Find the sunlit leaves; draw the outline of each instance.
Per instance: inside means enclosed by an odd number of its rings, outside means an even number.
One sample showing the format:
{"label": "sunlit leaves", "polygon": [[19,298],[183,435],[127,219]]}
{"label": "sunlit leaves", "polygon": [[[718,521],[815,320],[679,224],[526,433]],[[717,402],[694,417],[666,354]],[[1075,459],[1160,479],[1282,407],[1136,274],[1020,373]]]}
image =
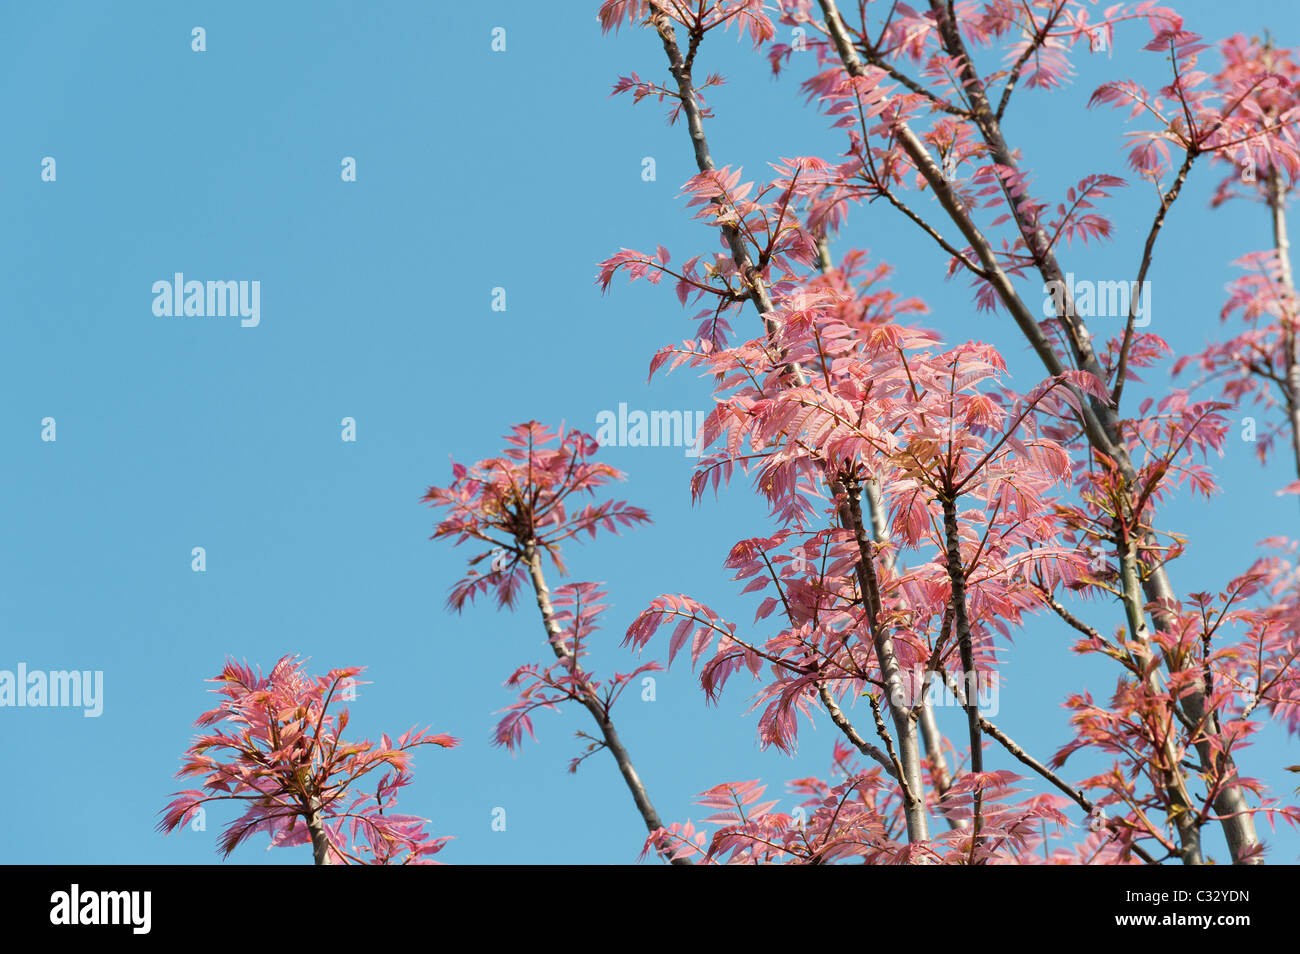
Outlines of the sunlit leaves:
{"label": "sunlit leaves", "polygon": [[[412,749],[426,744],[449,748],[460,743],[450,736],[412,729],[393,740],[345,742],[341,736],[348,723],[348,709],[329,710],[354,685],[361,668],[336,669],[321,677],[308,677],[300,660],[285,655],[266,676],[232,660],[213,681],[223,702],[198,718],[196,725],[221,727],[193,739],[178,776],[202,779],[201,788],[177,793],[157,827],[166,833],[180,828],[204,804],[228,800],[242,803],[245,812],[227,826],[218,846],[225,856],[258,832],[269,834],[271,847],[309,844],[308,817],[320,821],[327,841],[327,863],[427,863],[450,839],[429,837],[424,819],[394,813],[397,791],[411,782]],[[376,770],[384,772],[373,792],[359,781]]]}
{"label": "sunlit leaves", "polygon": [[[431,539],[451,538],[456,545],[472,541],[481,547],[468,561],[469,573],[454,585],[447,603],[458,611],[481,592],[492,591],[500,606],[511,606],[527,574],[522,561],[529,546],[546,553],[561,567],[559,546],[563,541],[649,522],[646,511],[618,500],[603,500],[578,506],[583,497],[595,498],[600,487],[623,476],[617,469],[592,459],[599,447],[594,438],[577,430],[555,431],[535,422],[517,425],[505,439],[508,446],[502,456],[486,459],[468,467],[453,463],[453,482],[445,487],[430,487],[422,499],[444,513]],[[476,568],[486,563],[486,571]]]}

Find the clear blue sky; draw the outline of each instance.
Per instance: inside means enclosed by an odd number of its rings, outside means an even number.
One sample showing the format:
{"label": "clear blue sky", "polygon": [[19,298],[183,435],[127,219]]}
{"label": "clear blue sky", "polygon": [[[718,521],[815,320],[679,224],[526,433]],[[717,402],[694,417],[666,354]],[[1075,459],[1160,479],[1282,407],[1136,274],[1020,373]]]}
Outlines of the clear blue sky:
{"label": "clear blue sky", "polygon": [[[454,617],[442,605],[464,555],[429,539],[433,519],[418,498],[449,477],[448,454],[469,462],[494,452],[510,424],[531,418],[593,430],[599,410],[706,408],[707,384],[686,374],[644,383],[653,350],[692,331],[667,286],[618,286],[604,299],[592,284],[596,262],[621,247],[669,246],[677,261],[713,247],[715,237],[683,212],[677,188],[694,170],[684,129],[666,127],[660,106],[606,98],[617,75],[667,76],[655,37],[637,30],[602,39],[592,2],[512,3],[50,3],[6,6],[0,44],[6,132],[0,156],[0,254],[6,314],[0,336],[0,429],[5,493],[0,496],[0,668],[103,670],[106,694],[100,719],[61,709],[0,709],[0,859],[9,862],[210,863],[225,811],[209,812],[208,832],[161,837],[152,830],[214,675],[228,654],[267,666],[285,652],[310,656],[314,669],[363,664],[371,681],[352,708],[358,735],[429,725],[464,739],[461,749],[421,752],[403,807],[455,839],[440,857],[449,862],[630,862],[645,834],[611,759],[601,754],[568,776],[585,712],[539,715],[540,743],[513,757],[488,744],[510,671],[546,654],[535,612],[497,613],[488,603]],[[607,581],[613,601],[596,664],[629,668],[618,637],[655,594],[687,590],[745,626],[753,614],[720,565],[734,540],[770,530],[745,485],[696,507],[689,505],[689,459],[677,448],[618,448],[606,458],[630,474],[625,496],[652,511],[654,526],[569,551],[574,579]],[[711,710],[686,668],[661,677],[653,704],[628,693],[615,716],[663,818],[701,818],[692,796],[721,781],[763,778],[780,795],[786,779],[827,771],[834,727],[803,725],[798,758],[759,752],[741,681]],[[1215,333],[1230,260],[1268,243],[1267,222],[1256,206],[1206,207],[1216,175],[1199,168],[1166,231],[1154,269],[1154,331],[1185,352]],[[714,158],[758,176],[779,156],[837,153],[841,145],[789,80],[773,83],[762,60],[722,36],[703,47],[700,69],[727,74],[708,129]],[[1255,540],[1296,528],[1295,501],[1272,496],[1290,478],[1283,464],[1262,470],[1247,444],[1232,440],[1218,469],[1226,492],[1211,506],[1179,500],[1163,521],[1194,541],[1172,574],[1182,592],[1214,588],[1250,562]],[[1159,56],[1091,57],[1066,93],[1024,93],[1007,127],[1051,196],[1091,171],[1124,174],[1119,111],[1083,112],[1082,101],[1104,79],[1158,74]],[[1114,673],[1069,654],[1070,633],[1045,618],[1016,633],[998,722],[1044,758],[1067,740],[1064,692],[1084,687],[1108,696]],[[964,282],[943,284],[933,250],[886,207],[857,213],[842,241],[889,255],[899,292],[924,296],[948,341],[978,338],[1003,346],[1022,387],[1042,376],[1004,316],[975,315]],[[261,325],[243,329],[236,318],[156,318],[151,286],[178,271],[192,279],[261,281]],[[1129,277],[1152,210],[1150,192],[1135,186],[1115,202],[1116,242],[1067,257],[1079,277]],[[1190,27],[1211,37],[1268,26],[1283,44],[1300,42],[1291,3],[1180,3]],[[1242,761],[1286,794],[1300,745],[1269,730]],[[261,843],[236,852],[239,863],[308,862],[308,848],[266,852]],[[1272,860],[1295,861],[1300,839],[1279,831]],[[1108,630],[1121,620],[1116,608],[1092,604],[1089,618]],[[358,182],[340,181],[342,157],[356,157]],[[356,418],[357,442],[340,440],[341,418]],[[191,52],[192,27],[205,27],[207,52]],[[194,546],[206,548],[207,572],[190,571]],[[57,442],[41,442],[44,417],[57,419]],[[57,160],[57,181],[40,181],[44,156]],[[506,288],[507,311],[491,311],[492,288]],[[507,29],[505,53],[490,50],[495,26]],[[656,158],[657,181],[641,180],[644,156]],[[496,807],[506,809],[506,831],[490,828]]]}

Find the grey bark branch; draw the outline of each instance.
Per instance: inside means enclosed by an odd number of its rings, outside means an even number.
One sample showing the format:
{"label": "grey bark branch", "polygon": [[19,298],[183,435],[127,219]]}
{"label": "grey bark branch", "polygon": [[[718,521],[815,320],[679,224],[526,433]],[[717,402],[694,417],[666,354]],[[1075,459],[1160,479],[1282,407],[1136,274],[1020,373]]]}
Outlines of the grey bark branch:
{"label": "grey bark branch", "polygon": [[[1080,791],[1070,786],[1053,771],[1031,755],[993,723],[981,716],[979,722],[981,730],[1000,744],[1009,754],[1041,776],[1077,804],[1092,817],[1096,808],[1095,804]],[[1139,845],[1134,844],[1130,846],[1132,852],[1150,864],[1157,864],[1156,860]]]}
{"label": "grey bark branch", "polygon": [[1141,289],[1152,261],[1155,244],[1170,209],[1180,194],[1198,152],[1189,147],[1171,190],[1162,197],[1161,203],[1146,240],[1137,278],[1130,299],[1130,309],[1120,350],[1115,381],[1112,392],[1112,402],[1118,409],[1124,386],[1129,356],[1136,320],[1136,311]]}
{"label": "grey bark branch", "polygon": [[[967,717],[970,748],[970,766],[973,773],[983,773],[983,757],[977,697],[977,675],[974,668],[972,637],[967,607],[965,588],[965,570],[961,558],[955,499],[945,496],[942,500],[948,573],[951,585],[952,609],[963,672],[964,691],[961,697]],[[980,843],[982,788],[977,788],[974,794],[973,817],[975,845]]]}
{"label": "grey bark branch", "polygon": [[[1161,745],[1161,755],[1165,762],[1164,787],[1171,801],[1171,819],[1179,833],[1182,861],[1188,865],[1203,865],[1200,835],[1201,822],[1192,806],[1186,787],[1185,780],[1167,733]],[[1124,591],[1124,605],[1132,638],[1141,645],[1142,661],[1144,669],[1151,656],[1150,636],[1143,611],[1135,544],[1127,541],[1121,541],[1121,581]],[[1152,671],[1143,678],[1152,692],[1160,691],[1156,673]]]}
{"label": "grey bark branch", "polygon": [[825,683],[818,683],[819,697],[835,725],[839,728],[849,742],[862,753],[880,764],[891,777],[899,779],[898,766],[885,752],[865,740],[844,714]]}
{"label": "grey bark branch", "polygon": [[927,699],[923,701],[918,713],[918,722],[927,757],[930,764],[931,781],[938,798],[937,809],[951,830],[966,828],[966,821],[952,816],[945,805],[945,798],[952,784],[952,778],[943,749],[943,737],[939,729],[932,706]]}
{"label": "grey bark branch", "polygon": [[[921,697],[917,711],[917,720],[927,759],[930,764],[931,782],[938,797],[938,810],[951,830],[966,827],[966,821],[951,816],[945,809],[944,800],[953,781],[943,749],[943,737],[938,725],[934,710],[927,694]],[[878,546],[889,542],[887,522],[883,503],[877,481],[864,481],[863,491],[868,503],[871,519],[873,540]],[[891,553],[882,556],[881,561],[887,570],[892,570],[895,560]]]}
{"label": "grey bark branch", "polygon": [[910,842],[928,840],[928,823],[921,777],[918,730],[906,701],[901,672],[890,634],[881,617],[881,604],[874,568],[872,545],[866,536],[860,506],[860,488],[855,484],[847,484],[845,490],[851,525],[859,554],[856,570],[873,643],[888,697],[887,701],[899,744],[902,777],[898,780],[902,790]]}
{"label": "grey bark branch", "polygon": [[[645,786],[641,780],[606,708],[589,689],[580,696],[579,701],[588,710],[600,729],[605,746],[614,758],[649,833],[665,827],[651,801]],[[569,663],[572,672],[579,677],[584,675],[562,635],[562,629],[556,620],[549,589],[544,578],[540,553],[533,541],[525,541],[524,556],[549,643],[558,659]],[[686,858],[673,858],[671,864],[688,865],[692,863]]]}
{"label": "grey bark branch", "polygon": [[322,806],[319,798],[313,796],[306,818],[306,824],[310,835],[313,851],[313,862],[315,866],[331,865],[329,855],[329,844],[321,816],[321,810]]}
{"label": "grey bark branch", "polygon": [[1280,171],[1274,166],[1270,168],[1267,182],[1268,198],[1271,214],[1274,246],[1278,259],[1284,293],[1293,323],[1283,328],[1283,340],[1285,367],[1285,392],[1296,474],[1300,478],[1300,352],[1297,345],[1297,331],[1294,325],[1296,302],[1296,293],[1290,255],[1290,245],[1287,227],[1285,194]]}

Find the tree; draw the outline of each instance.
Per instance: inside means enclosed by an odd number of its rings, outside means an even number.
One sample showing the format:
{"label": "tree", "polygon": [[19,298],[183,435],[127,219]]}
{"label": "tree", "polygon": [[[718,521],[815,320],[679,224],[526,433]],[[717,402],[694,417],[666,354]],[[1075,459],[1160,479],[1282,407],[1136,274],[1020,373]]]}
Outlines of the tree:
{"label": "tree", "polygon": [[[659,352],[651,370],[688,364],[713,372],[716,404],[703,438],[723,448],[698,463],[694,494],[746,470],[771,505],[779,533],[738,543],[729,562],[756,589],[774,587],[758,616],[782,610],[780,632],[764,641],[744,638],[694,598],[665,595],[633,623],[628,640],[641,647],[666,620],[680,620],[670,656],[689,634],[708,694],[742,669],[772,668],[759,736],[783,746],[817,701],[855,749],[879,765],[865,773],[835,759],[849,786],[805,785],[832,817],[815,841],[760,803],[754,782],[721,786],[704,797],[722,828],[708,846],[694,827],[672,826],[681,850],[711,860],[842,857],[985,861],[1026,860],[1047,805],[1033,799],[990,813],[982,801],[1012,781],[983,771],[983,738],[990,739],[1088,813],[1089,834],[1053,857],[1098,861],[1204,861],[1202,829],[1221,824],[1234,863],[1262,861],[1256,816],[1297,817],[1239,771],[1236,758],[1264,710],[1293,723],[1297,617],[1285,564],[1255,564],[1212,593],[1178,594],[1169,567],[1187,544],[1159,528],[1159,507],[1179,486],[1208,496],[1217,489],[1205,455],[1220,451],[1243,376],[1262,369],[1280,386],[1297,449],[1294,299],[1281,209],[1298,165],[1290,56],[1236,36],[1220,47],[1226,68],[1214,76],[1196,68],[1208,49],[1173,10],[1148,2],[1097,10],[1085,2],[890,4],[860,1],[846,18],[833,0],[683,4],[666,0],[609,0],[599,8],[604,29],[638,26],[656,31],[673,82],[620,77],[614,92],[671,103],[670,122],[684,118],[699,172],[684,188],[697,217],[718,230],[724,252],[692,257],[677,269],[663,246],[651,255],[624,248],[601,265],[598,280],[672,278],[681,303],[703,303],[695,338]],[[1108,239],[1114,227],[1098,209],[1124,182],[1118,175],[1087,173],[1057,203],[1041,197],[1001,124],[1017,90],[1051,89],[1066,81],[1078,49],[1108,48],[1146,26],[1145,49],[1166,57],[1171,76],[1156,93],[1125,79],[1102,85],[1092,104],[1121,106],[1150,125],[1129,135],[1131,168],[1157,192],[1122,331],[1098,346],[1061,260],[1077,244]],[[1196,401],[1182,389],[1126,410],[1124,385],[1169,355],[1167,342],[1141,330],[1141,296],[1161,233],[1198,158],[1256,166],[1278,238],[1262,279],[1236,289],[1230,307],[1263,324],[1266,342],[1211,350],[1204,366],[1240,376],[1227,401]],[[700,92],[722,78],[695,79],[704,40],[736,25],[781,75],[794,63],[793,47],[776,41],[777,23],[798,29],[816,67],[802,86],[846,138],[842,156],[781,158],[769,184],[743,183],[740,170],[713,164]],[[1047,380],[1026,395],[977,387],[997,375],[1001,358],[984,345],[933,353],[934,335],[897,323],[904,311],[856,250],[834,268],[829,243],[847,230],[852,207],[880,199],[939,246],[947,275],[969,275],[976,309],[1007,313],[1043,364]],[[1076,736],[1046,763],[1028,754],[970,704],[980,667],[996,668],[995,639],[1033,612],[1053,612],[1081,635],[1076,652],[1108,656],[1118,667],[1113,698],[1068,697]],[[924,679],[964,682],[970,748],[955,782],[925,698],[909,706],[904,670],[918,665]],[[1112,637],[1065,604],[1079,595],[1114,599],[1124,611]],[[1115,755],[1110,771],[1070,783],[1056,773],[1082,748]],[[842,710],[846,694],[866,693],[883,750],[868,741]],[[762,336],[737,342],[732,319],[751,305],[761,320]],[[943,219],[929,221],[906,194],[932,193]],[[1001,51],[1005,66],[984,70],[974,48]],[[1045,321],[1029,296],[1036,278],[1048,296]],[[928,830],[931,808],[950,825],[941,837]],[[853,836],[837,829],[851,800]]]}
{"label": "tree", "polygon": [[[591,436],[530,421],[514,426],[500,455],[452,468],[451,481],[424,494],[439,516],[432,537],[471,547],[465,574],[452,584],[447,605],[458,613],[487,593],[505,610],[530,588],[553,660],[515,666],[492,741],[515,751],[541,711],[577,703],[593,720],[570,770],[605,749],[612,756],[646,831],[642,853],[671,863],[1114,864],[1217,861],[1205,835],[1219,828],[1233,864],[1264,861],[1258,821],[1300,823],[1300,808],[1277,800],[1240,765],[1266,719],[1300,732],[1300,600],[1294,542],[1273,536],[1264,555],[1226,568],[1215,592],[1184,592],[1175,585],[1176,560],[1205,542],[1172,531],[1164,512],[1174,494],[1216,495],[1210,456],[1221,453],[1240,401],[1255,397],[1269,415],[1261,457],[1280,435],[1291,438],[1300,493],[1300,347],[1285,212],[1300,167],[1295,56],[1262,39],[1204,43],[1175,12],[1150,0],[1101,8],[1086,0],[926,0],[919,6],[860,0],[842,12],[835,0],[604,0],[597,13],[604,31],[651,30],[666,59],[666,81],[619,76],[613,92],[669,105],[669,122],[684,124],[697,169],[682,194],[720,248],[684,258],[623,248],[598,264],[596,282],[607,293],[618,278],[672,283],[680,304],[693,310],[694,335],[651,356],[650,376],[689,367],[711,382],[713,400],[690,485],[693,502],[746,476],[770,513],[768,524],[731,546],[724,567],[755,604],[752,623],[725,618],[704,593],[663,593],[627,622],[623,644],[638,656],[663,649],[669,667],[687,652],[708,701],[750,682],[759,744],[793,753],[803,723],[827,718],[837,732],[825,774],[791,780],[795,808],[779,812],[762,779],[720,780],[701,793],[702,820],[661,817],[613,720],[616,701],[656,660],[598,677],[587,651],[607,623],[604,583],[571,581],[552,588],[546,572],[566,576],[563,547],[648,522],[645,510],[604,494],[623,474],[601,461]],[[198,738],[182,774],[205,775],[205,790],[179,793],[161,827],[172,831],[206,800],[240,797],[250,805],[221,841],[226,852],[260,829],[277,845],[312,842],[317,860],[424,860],[442,846],[413,819],[388,813],[412,746],[456,741],[416,732],[378,746],[341,746],[326,710],[345,669],[313,682],[283,659],[267,680],[231,663],[222,677],[228,702],[199,721],[231,719],[242,733]],[[1143,239],[1131,272],[1101,289],[1074,287],[1065,261],[1117,233],[1107,210],[1128,182],[1107,170],[1076,170],[1060,198],[1046,197],[1002,124],[1013,104],[1066,83],[1077,55],[1120,43],[1164,59],[1169,74],[1155,91],[1122,76],[1096,88],[1090,106],[1127,109],[1129,169],[1155,193],[1136,229]],[[1217,194],[1219,204],[1241,191],[1268,207],[1274,246],[1247,259],[1222,314],[1245,319],[1246,331],[1171,365],[1169,343],[1146,329],[1143,293],[1190,177],[1208,162],[1232,168]],[[715,38],[735,27],[780,78],[807,63],[801,86],[841,140],[838,156],[775,144],[772,180],[758,183],[712,158],[705,91],[723,81],[700,67]],[[1072,652],[1106,662],[1115,688],[1102,700],[1060,675],[1071,733],[1053,753],[1032,753],[992,719],[979,700],[997,681],[1013,635],[1042,617],[1075,634]],[[1011,386],[1003,353],[981,340],[948,341],[921,324],[925,303],[891,289],[891,268],[850,244],[867,205],[936,246],[935,275],[970,281],[972,310],[1008,317],[1043,369],[1028,388]],[[1135,399],[1140,373],[1194,367],[1206,380]],[[1120,304],[1123,327],[1107,336],[1089,322],[1098,295]],[[352,782],[381,763],[392,767],[373,797],[352,792]],[[949,692],[961,708],[961,725],[944,727],[935,695]],[[798,30],[799,59],[777,29]]]}
{"label": "tree", "polygon": [[[450,838],[432,838],[425,829],[426,819],[395,813],[397,791],[411,783],[411,750],[426,744],[450,748],[460,743],[449,735],[412,730],[393,741],[385,734],[378,745],[369,741],[347,742],[341,737],[350,720],[346,707],[336,715],[328,710],[346,686],[355,687],[361,667],[335,669],[320,678],[306,675],[303,662],[285,655],[266,676],[232,660],[213,681],[222,684],[214,691],[225,697],[220,705],[198,717],[196,726],[229,725],[193,739],[177,777],[202,777],[202,788],[178,792],[164,810],[158,829],[166,834],[179,829],[210,801],[244,802],[244,813],[228,825],[218,844],[224,857],[259,831],[270,835],[270,848],[311,844],[315,865],[362,863],[371,864],[430,863]],[[384,771],[373,791],[360,789],[359,780],[380,768]]]}

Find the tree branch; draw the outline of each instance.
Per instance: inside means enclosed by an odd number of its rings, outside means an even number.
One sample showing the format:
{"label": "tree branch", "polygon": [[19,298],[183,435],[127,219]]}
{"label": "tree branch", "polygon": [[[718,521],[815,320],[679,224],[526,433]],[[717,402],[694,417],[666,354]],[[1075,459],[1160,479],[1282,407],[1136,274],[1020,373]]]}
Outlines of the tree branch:
{"label": "tree branch", "polygon": [[[600,730],[606,747],[613,756],[649,832],[653,833],[665,827],[651,801],[649,795],[616,731],[612,718],[602,702],[588,689],[579,700],[592,716]],[[523,558],[528,570],[549,643],[558,659],[569,663],[575,677],[584,674],[562,636],[562,629],[556,619],[548,588],[542,570],[540,553],[534,540],[520,540],[523,550]],[[690,865],[690,861],[685,858],[670,858],[671,864]],[[660,849],[662,855],[667,856],[668,852]]]}
{"label": "tree branch", "polygon": [[1151,262],[1155,243],[1170,208],[1179,196],[1198,152],[1195,148],[1189,148],[1172,187],[1163,197],[1158,211],[1147,236],[1137,278],[1130,296],[1130,306],[1117,366],[1117,371],[1111,399],[1113,404],[1118,408],[1123,390],[1128,359],[1136,318],[1136,304]]}

